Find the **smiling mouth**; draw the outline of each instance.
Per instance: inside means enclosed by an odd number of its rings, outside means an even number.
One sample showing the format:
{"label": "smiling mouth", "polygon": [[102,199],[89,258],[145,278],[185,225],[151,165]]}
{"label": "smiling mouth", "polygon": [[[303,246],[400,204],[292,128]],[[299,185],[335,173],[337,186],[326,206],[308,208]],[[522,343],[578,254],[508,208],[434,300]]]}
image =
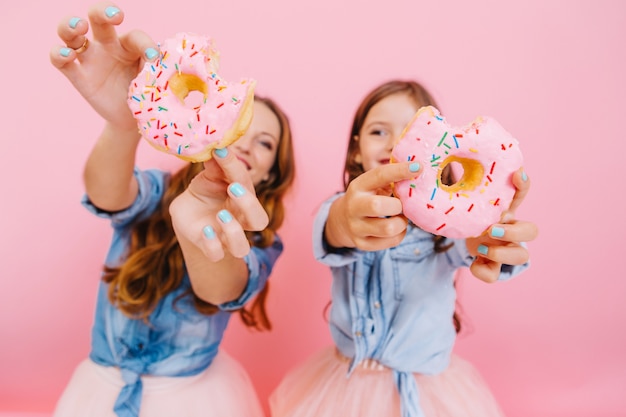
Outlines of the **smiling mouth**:
{"label": "smiling mouth", "polygon": [[383,159],[379,160],[379,163],[383,165],[388,164],[389,164],[390,160],[388,157],[387,159]]}

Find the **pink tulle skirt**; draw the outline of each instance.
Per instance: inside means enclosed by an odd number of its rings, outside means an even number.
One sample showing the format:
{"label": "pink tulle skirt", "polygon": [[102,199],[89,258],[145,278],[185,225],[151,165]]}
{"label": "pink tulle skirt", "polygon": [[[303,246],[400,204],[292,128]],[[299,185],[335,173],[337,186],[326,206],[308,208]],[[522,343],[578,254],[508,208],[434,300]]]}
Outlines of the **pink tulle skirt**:
{"label": "pink tulle skirt", "polygon": [[[264,415],[256,393],[247,374],[240,364],[224,352],[219,352],[209,368],[200,374],[188,377],[166,377],[148,376],[142,377],[143,392],[140,417],[170,417],[174,416],[199,417],[223,416],[228,417],[263,417]],[[101,366],[88,359],[78,365],[56,408],[54,417],[116,417],[113,408],[116,399],[124,383],[118,368]]]}
{"label": "pink tulle skirt", "polygon": [[[346,377],[350,361],[338,353],[334,347],[330,347],[313,356],[302,365],[288,373],[269,398],[271,417],[387,417],[400,416],[400,398],[393,380],[393,371],[374,362],[363,363],[356,367],[350,377]],[[503,417],[502,412],[482,377],[470,363],[453,355],[449,367],[442,373],[433,376],[414,374],[419,388],[420,406],[427,417]]]}

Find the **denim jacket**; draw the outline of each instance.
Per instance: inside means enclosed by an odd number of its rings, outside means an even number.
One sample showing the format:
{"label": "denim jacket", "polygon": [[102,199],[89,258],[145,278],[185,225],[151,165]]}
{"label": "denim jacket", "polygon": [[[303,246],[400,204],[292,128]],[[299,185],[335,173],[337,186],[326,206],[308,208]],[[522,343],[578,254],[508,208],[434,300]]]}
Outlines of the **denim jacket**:
{"label": "denim jacket", "polygon": [[[372,358],[394,371],[395,382],[401,396],[402,416],[423,417],[419,404],[419,393],[412,373],[437,374],[447,369],[456,336],[452,318],[455,308],[456,292],[454,286],[455,273],[460,268],[470,266],[474,258],[468,253],[464,239],[450,239],[446,244],[453,243],[453,247],[442,253],[435,253],[432,235],[410,224],[403,240],[398,246],[383,250],[368,252],[355,249],[332,249],[324,240],[324,229],[332,202],[343,194],[338,193],[323,203],[316,216],[313,227],[313,249],[315,258],[330,267],[332,274],[332,306],[330,314],[330,331],[336,346],[343,355],[352,359],[349,373],[364,359]],[[499,280],[506,280],[524,270],[528,265],[518,266],[503,265]]]}
{"label": "denim jacket", "polygon": [[[179,297],[191,289],[190,280],[186,272],[181,285],[163,298],[147,320],[128,318],[108,300],[108,284],[101,281],[99,287],[92,336],[90,359],[99,365],[119,367],[126,386],[122,388],[113,409],[119,417],[136,417],[139,413],[142,391],[141,375],[168,376],[188,376],[200,373],[209,366],[216,355],[232,311],[241,307],[263,288],[275,262],[282,251],[282,244],[278,235],[272,245],[266,248],[253,247],[245,259],[249,273],[247,286],[238,299],[218,306],[220,311],[212,315],[203,315],[196,310],[191,295]],[[87,209],[98,216],[109,219],[113,228],[112,242],[106,258],[106,265],[118,265],[123,258],[133,223],[148,216],[157,209],[168,182],[169,177],[167,173],[156,170],[141,171],[136,169],[135,175],[139,184],[139,194],[131,207],[115,213],[104,212],[95,207],[85,195],[82,202]]]}

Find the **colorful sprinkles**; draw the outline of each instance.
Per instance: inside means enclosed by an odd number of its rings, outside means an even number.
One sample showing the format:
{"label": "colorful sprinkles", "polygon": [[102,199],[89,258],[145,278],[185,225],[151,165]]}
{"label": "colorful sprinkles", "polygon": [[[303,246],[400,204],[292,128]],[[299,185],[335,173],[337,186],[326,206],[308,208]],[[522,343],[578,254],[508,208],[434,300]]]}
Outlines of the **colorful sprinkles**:
{"label": "colorful sprinkles", "polygon": [[[252,84],[247,80],[231,84],[224,81],[216,74],[217,60],[212,59],[213,54],[218,53],[212,48],[211,38],[186,34],[179,34],[159,45],[161,53],[156,61],[145,66],[143,70],[133,81],[129,89],[128,104],[137,120],[139,131],[154,147],[193,161],[193,155],[202,153],[212,144],[222,140],[224,135],[239,118],[243,96],[248,98]],[[195,90],[201,91],[205,88],[201,106],[189,107],[179,99],[180,95]],[[170,87],[170,80],[175,74],[188,76],[181,81],[186,84],[187,91],[178,89],[179,80],[174,92]],[[200,87],[196,81],[191,82],[189,75],[204,82],[207,87]]]}
{"label": "colorful sprinkles", "polygon": [[[407,206],[405,213],[414,223],[432,233],[453,237],[466,237],[461,230],[473,227],[490,216],[499,216],[503,206],[507,205],[515,190],[503,183],[503,179],[518,162],[521,167],[521,154],[515,140],[497,124],[482,118],[462,128],[453,128],[446,124],[444,119],[435,108],[422,108],[411,126],[407,128],[406,136],[412,140],[401,140],[393,150],[394,159],[411,161],[422,159],[431,166],[417,178],[406,183],[404,196],[421,203]],[[463,178],[453,184],[440,184],[438,179],[444,167],[451,162],[459,163],[463,170]],[[507,151],[507,159],[501,159],[500,151]],[[477,163],[482,165],[482,170],[474,167]],[[432,180],[436,181],[434,187],[427,182]],[[433,179],[430,172],[437,176]],[[480,234],[485,228],[473,235]],[[488,207],[497,207],[496,211]],[[498,138],[494,144],[493,138]],[[425,193],[424,198],[419,198]]]}

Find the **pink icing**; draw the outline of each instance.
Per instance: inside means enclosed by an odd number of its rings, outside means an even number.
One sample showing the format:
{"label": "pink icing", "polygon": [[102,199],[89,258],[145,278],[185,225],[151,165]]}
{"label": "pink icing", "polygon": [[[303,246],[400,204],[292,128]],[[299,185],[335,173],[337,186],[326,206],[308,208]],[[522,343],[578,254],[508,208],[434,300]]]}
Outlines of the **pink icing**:
{"label": "pink icing", "polygon": [[[238,122],[244,103],[253,97],[255,80],[247,79],[233,83],[223,80],[217,73],[219,65],[219,52],[214,49],[212,41],[209,37],[186,33],[180,33],[160,44],[160,57],[154,62],[148,62],[129,87],[128,104],[136,119],[143,138],[156,148],[187,160],[196,160],[198,154],[202,154],[202,159],[210,159],[210,149],[226,146],[236,138],[232,137],[234,127]],[[206,97],[199,91],[192,91],[184,102],[170,88],[169,82],[176,74],[186,74],[198,77],[206,86]]]}
{"label": "pink icing", "polygon": [[[503,211],[508,208],[515,193],[512,176],[522,165],[522,154],[517,140],[513,137],[496,121],[490,118],[478,118],[465,127],[451,127],[435,107],[429,106],[419,110],[392,151],[393,161],[415,160],[422,165],[422,172],[417,178],[394,183],[394,192],[402,202],[404,214],[417,226],[428,232],[453,238],[464,238],[478,236],[491,225],[498,222]],[[449,157],[463,159],[469,164],[467,171],[472,171],[471,164],[475,165],[475,181],[458,181],[450,186],[459,185],[454,192],[438,181],[440,171]],[[480,164],[482,171],[476,163]]]}

